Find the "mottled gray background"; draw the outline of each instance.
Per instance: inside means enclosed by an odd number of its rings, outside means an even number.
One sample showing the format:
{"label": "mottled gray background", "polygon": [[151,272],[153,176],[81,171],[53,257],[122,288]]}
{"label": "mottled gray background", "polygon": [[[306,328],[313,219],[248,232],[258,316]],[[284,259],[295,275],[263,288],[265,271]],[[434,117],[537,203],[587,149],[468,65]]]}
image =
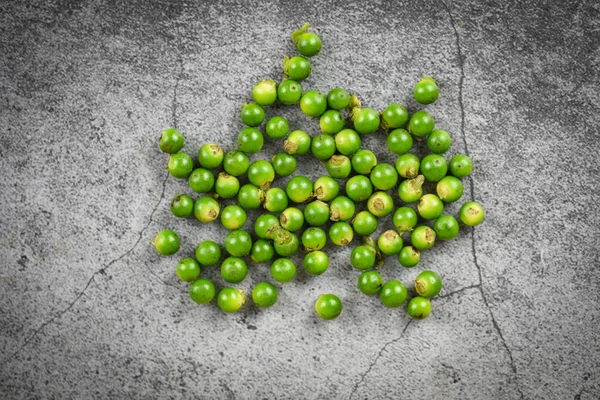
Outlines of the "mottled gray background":
{"label": "mottled gray background", "polygon": [[[600,397],[599,278],[598,142],[600,123],[600,6],[595,1],[555,2],[434,1],[420,2],[229,2],[218,5],[180,1],[1,2],[0,33],[0,398],[20,398],[347,398],[592,399]],[[403,309],[389,310],[355,289],[357,273],[348,263],[349,249],[327,248],[333,263],[325,275],[311,278],[301,269],[295,282],[282,286],[277,306],[261,311],[249,304],[237,315],[225,315],[214,305],[194,305],[175,274],[176,258],[159,257],[149,244],[156,231],[170,227],[182,235],[182,256],[191,255],[201,239],[225,236],[224,228],[171,217],[168,204],[174,194],[189,191],[185,182],[166,178],[166,156],[158,151],[157,140],[162,129],[175,125],[187,138],[185,150],[194,154],[202,143],[216,140],[230,150],[241,127],[238,108],[249,99],[251,86],[262,77],[281,79],[281,57],[296,54],[289,33],[310,20],[325,43],[304,86],[326,91],[335,86],[345,87],[377,110],[394,101],[418,110],[410,91],[420,76],[433,75],[440,83],[441,99],[428,108],[455,140],[448,156],[467,151],[476,165],[463,200],[473,198],[487,207],[486,223],[424,253],[421,265],[408,271],[389,258],[381,272],[385,279],[398,278],[408,285],[422,269],[431,268],[440,272],[446,284],[429,320],[411,323]],[[312,312],[315,298],[323,292],[336,292],[345,303],[341,318],[325,323]],[[269,109],[289,117],[293,127],[317,134],[318,124],[302,115],[297,107]],[[244,290],[269,277],[267,265],[252,266]],[[326,172],[320,164],[301,162],[300,172],[315,177]],[[382,146],[382,132],[365,139],[365,147]],[[268,144],[259,156],[267,157],[282,148],[281,142]],[[201,272],[222,287],[217,267]]]}

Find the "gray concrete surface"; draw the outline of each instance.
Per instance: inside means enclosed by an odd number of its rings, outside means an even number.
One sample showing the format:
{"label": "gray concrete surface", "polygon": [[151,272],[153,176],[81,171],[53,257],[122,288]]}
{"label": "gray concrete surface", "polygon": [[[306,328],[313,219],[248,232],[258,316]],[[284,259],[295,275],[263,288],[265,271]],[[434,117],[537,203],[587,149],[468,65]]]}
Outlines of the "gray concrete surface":
{"label": "gray concrete surface", "polygon": [[[276,398],[591,399],[600,398],[599,273],[598,146],[600,123],[600,7],[596,1],[558,2],[429,1],[425,2],[244,2],[132,1],[1,2],[0,52],[0,399],[166,398]],[[349,249],[327,248],[333,263],[325,275],[314,278],[300,270],[297,280],[280,288],[280,300],[274,308],[260,311],[249,304],[237,315],[225,315],[214,305],[193,305],[175,274],[176,258],[159,257],[149,244],[156,231],[173,227],[184,240],[180,256],[190,255],[201,240],[225,235],[222,226],[203,226],[195,220],[177,221],[169,214],[169,198],[186,189],[186,183],[166,178],[166,157],[156,149],[160,130],[174,125],[187,136],[186,150],[194,154],[202,143],[216,139],[227,149],[233,148],[240,125],[239,106],[249,99],[251,84],[264,77],[281,79],[281,57],[295,52],[288,34],[306,21],[311,21],[325,44],[304,87],[326,91],[335,86],[346,87],[377,110],[394,101],[417,110],[410,88],[422,75],[436,76],[441,88],[441,100],[428,108],[455,140],[449,155],[467,151],[476,165],[463,199],[473,198],[487,207],[486,223],[426,253],[419,267],[406,271],[390,258],[382,270],[385,279],[397,278],[408,284],[424,267],[439,271],[446,284],[429,320],[411,323],[403,309],[390,310],[356,290],[356,272],[348,264]],[[344,312],[336,321],[322,322],[312,310],[317,295],[334,291],[344,300]],[[293,126],[317,134],[318,124],[301,115],[297,107],[269,110],[289,117]],[[248,290],[269,276],[267,266],[252,266],[248,279],[238,286]],[[302,162],[299,171],[314,177],[326,172],[320,164]],[[372,149],[384,141],[381,131],[364,141]],[[201,272],[222,286],[217,267]],[[259,156],[269,156],[282,146],[271,142]]]}

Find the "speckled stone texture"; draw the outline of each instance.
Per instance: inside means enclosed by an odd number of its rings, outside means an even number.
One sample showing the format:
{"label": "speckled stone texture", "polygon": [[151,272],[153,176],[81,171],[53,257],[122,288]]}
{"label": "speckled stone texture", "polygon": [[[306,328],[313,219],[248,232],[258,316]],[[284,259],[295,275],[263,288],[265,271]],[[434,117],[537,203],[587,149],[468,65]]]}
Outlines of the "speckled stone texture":
{"label": "speckled stone texture", "polygon": [[[354,2],[306,1],[259,2],[117,1],[4,1],[0,5],[0,365],[0,399],[174,398],[445,399],[595,399],[600,397],[600,345],[598,338],[600,267],[599,167],[600,109],[600,7],[597,2],[445,1]],[[159,229],[174,228],[183,240],[180,256],[191,255],[199,241],[226,235],[221,225],[203,226],[195,219],[177,220],[169,214],[169,200],[178,192],[191,193],[185,182],[166,177],[166,156],[156,148],[160,131],[174,125],[187,136],[185,150],[194,155],[201,144],[211,140],[233,149],[240,128],[239,108],[250,96],[251,85],[264,77],[281,80],[282,56],[296,54],[289,34],[309,20],[324,41],[323,51],[311,60],[314,72],[302,86],[326,91],[338,85],[358,94],[364,104],[380,110],[393,101],[406,104],[411,112],[420,108],[412,98],[412,86],[423,75],[433,75],[439,82],[442,97],[428,109],[455,140],[448,156],[466,151],[476,165],[462,198],[479,200],[487,209],[486,223],[424,253],[420,266],[406,271],[391,257],[381,271],[385,279],[398,278],[408,285],[425,268],[437,270],[445,280],[442,294],[433,301],[433,314],[428,320],[411,322],[403,309],[384,309],[377,298],[362,295],[355,286],[358,273],[348,263],[350,249],[327,248],[332,264],[324,276],[310,277],[300,268],[296,281],[281,287],[278,305],[265,311],[247,304],[239,314],[225,315],[214,305],[200,306],[193,303],[175,273],[176,258],[160,257],[150,245]],[[345,303],[341,318],[327,322],[316,317],[312,306],[320,293],[336,292]],[[318,123],[302,115],[297,107],[276,106],[267,113],[288,116],[292,127],[318,134]],[[256,282],[270,279],[267,265],[251,265],[249,276],[239,287],[250,291]],[[394,157],[383,152],[384,135],[380,132],[364,139],[365,147],[378,150],[380,161],[394,162]],[[315,178],[326,173],[324,166],[304,156],[297,171]],[[281,151],[281,142],[269,143],[255,159]],[[217,266],[201,272],[223,287]],[[379,232],[392,226],[389,217],[381,223]],[[447,209],[456,214],[459,203]]]}

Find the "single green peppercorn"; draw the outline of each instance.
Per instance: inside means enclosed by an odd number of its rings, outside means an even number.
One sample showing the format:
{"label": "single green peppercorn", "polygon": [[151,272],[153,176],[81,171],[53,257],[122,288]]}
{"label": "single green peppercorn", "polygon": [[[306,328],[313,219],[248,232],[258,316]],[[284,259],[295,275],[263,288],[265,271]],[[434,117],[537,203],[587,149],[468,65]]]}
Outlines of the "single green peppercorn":
{"label": "single green peppercorn", "polygon": [[269,80],[263,79],[254,86],[252,90],[252,96],[254,100],[258,105],[263,106],[269,106],[275,103],[277,99],[277,86],[275,80]]}
{"label": "single green peppercorn", "polygon": [[189,293],[191,299],[195,302],[199,304],[206,304],[210,302],[214,297],[216,292],[214,284],[210,280],[204,279],[199,279],[190,284]]}
{"label": "single green peppercorn", "polygon": [[247,214],[245,210],[241,207],[237,205],[227,205],[221,213],[221,222],[224,227],[229,230],[236,230],[242,228],[245,224],[247,220]]}
{"label": "single green peppercorn", "polygon": [[270,118],[266,125],[265,130],[267,134],[270,138],[275,140],[284,138],[288,134],[289,130],[289,124],[287,120],[283,117],[279,116],[275,116]]}
{"label": "single green peppercorn", "polygon": [[367,295],[374,295],[378,293],[381,289],[383,285],[383,280],[381,276],[377,271],[373,270],[369,270],[361,273],[358,279],[358,287],[361,292]]}
{"label": "single green peppercorn", "polygon": [[178,152],[170,156],[167,169],[171,176],[178,179],[183,179],[188,177],[191,173],[194,165],[192,160],[190,156],[183,152]]}
{"label": "single green peppercorn", "polygon": [[333,200],[337,196],[339,192],[339,184],[336,180],[329,176],[322,176],[315,181],[313,187],[313,191],[316,199],[326,202]]}
{"label": "single green peppercorn", "polygon": [[447,203],[455,202],[461,198],[463,193],[463,185],[460,179],[453,176],[446,176],[439,181],[436,186],[436,191],[438,195],[441,200]]}
{"label": "single green peppercorn", "polygon": [[184,138],[182,134],[177,130],[173,128],[169,128],[162,132],[161,137],[159,141],[159,147],[162,152],[169,154],[174,154],[178,152],[183,148],[184,144]]}
{"label": "single green peppercorn", "polygon": [[437,100],[439,93],[438,87],[436,82],[433,78],[429,77],[423,77],[415,86],[413,92],[415,100],[420,103],[425,105],[434,103]]}
{"label": "single green peppercorn", "polygon": [[279,219],[275,215],[271,214],[262,214],[255,220],[254,229],[257,236],[262,239],[268,239],[268,233],[271,229],[275,228],[280,227]]}
{"label": "single green peppercorn", "polygon": [[354,232],[351,226],[346,222],[336,222],[331,225],[329,232],[329,236],[332,243],[338,246],[346,246],[351,242],[353,238]]}
{"label": "single green peppercorn", "polygon": [[419,200],[417,207],[420,216],[425,219],[432,220],[437,219],[443,213],[444,207],[443,202],[439,198],[439,197],[433,194],[424,194]]}
{"label": "single green peppercorn", "polygon": [[352,250],[350,260],[353,267],[360,270],[367,270],[371,268],[375,265],[376,259],[376,251],[373,247],[365,245],[359,245]]}
{"label": "single green peppercorn", "polygon": [[341,314],[343,306],[341,301],[336,295],[332,294],[322,294],[317,300],[315,304],[315,311],[322,319],[327,320],[332,320],[336,318]]}
{"label": "single green peppercorn", "polygon": [[379,249],[383,254],[388,256],[395,255],[399,254],[403,247],[403,242],[402,238],[398,232],[391,230],[387,230],[380,235],[377,242],[377,245]]}
{"label": "single green peppercorn", "polygon": [[217,219],[218,215],[219,217],[220,207],[218,201],[213,198],[209,197],[202,197],[195,202],[194,209],[194,214],[197,219],[201,222],[206,223],[210,223]]}
{"label": "single green peppercorn", "polygon": [[310,57],[314,56],[319,53],[322,47],[322,42],[320,38],[316,33],[312,32],[307,32],[307,28],[311,25],[307,22],[303,27],[296,31],[292,35],[292,39],[296,46],[300,54],[306,57]]}
{"label": "single green peppercorn", "polygon": [[307,201],[313,197],[313,185],[311,181],[307,177],[301,176],[294,176],[288,183],[286,187],[286,192],[290,200],[296,203],[302,203]]}
{"label": "single green peppercorn", "polygon": [[180,280],[184,282],[190,283],[196,280],[200,273],[200,266],[196,260],[192,258],[183,258],[178,262],[177,269],[177,274]]}
{"label": "single green peppercorn", "polygon": [[264,191],[255,186],[251,184],[246,184],[239,189],[238,196],[238,204],[246,210],[258,209],[263,202],[265,194]]}
{"label": "single green peppercorn", "polygon": [[428,298],[434,297],[440,293],[442,288],[442,280],[436,272],[432,271],[424,271],[419,274],[415,280],[415,288],[418,294],[423,297]]}
{"label": "single green peppercorn", "polygon": [[425,178],[427,180],[431,182],[437,182],[441,180],[446,174],[448,169],[446,161],[441,155],[432,154],[427,156],[422,159],[420,169],[421,169],[421,173]]}
{"label": "single green peppercorn", "polygon": [[329,219],[330,210],[328,204],[320,200],[316,200],[308,204],[307,204],[304,210],[304,218],[308,225],[313,226],[321,226],[327,223]]}
{"label": "single green peppercorn", "polygon": [[300,83],[296,81],[290,79],[286,79],[280,83],[277,89],[277,96],[280,102],[285,105],[289,105],[297,103],[300,99],[302,95],[302,87]]}
{"label": "single green peppercorn", "polygon": [[348,107],[350,99],[350,95],[346,90],[339,88],[334,88],[329,92],[327,96],[327,100],[329,108],[336,110],[342,110]]}
{"label": "single green peppercorn", "polygon": [[420,162],[417,156],[408,153],[402,155],[397,158],[396,163],[396,169],[399,175],[404,178],[410,179],[414,178],[418,175],[420,166]]}
{"label": "single green peppercorn", "polygon": [[309,274],[314,275],[320,275],[324,273],[328,268],[329,264],[329,260],[327,254],[321,251],[314,251],[305,255],[304,261],[304,265],[305,269]]}
{"label": "single green peppercorn", "polygon": [[393,219],[393,223],[399,233],[409,232],[413,230],[417,223],[417,214],[414,209],[405,206],[399,208],[394,212]]}
{"label": "single green peppercorn", "polygon": [[396,308],[402,305],[406,301],[407,295],[407,290],[405,286],[399,281],[395,280],[391,280],[384,284],[381,290],[380,295],[380,300],[386,307],[391,308]]}
{"label": "single green peppercorn", "polygon": [[272,264],[270,268],[271,275],[275,281],[281,283],[285,283],[289,282],[295,278],[296,272],[296,268],[293,262],[286,258],[280,258],[275,260]]}
{"label": "single green peppercorn", "polygon": [[264,139],[262,133],[256,128],[249,127],[244,129],[239,133],[238,138],[238,145],[239,149],[245,153],[249,154],[253,154],[259,152],[262,148],[264,144]]}
{"label": "single green peppercorn", "polygon": [[274,229],[274,233],[270,236],[274,241],[274,246],[276,253],[280,256],[285,257],[289,257],[295,254],[299,247],[299,242],[298,237],[294,234],[289,232],[282,228]]}
{"label": "single green peppercorn", "polygon": [[359,134],[355,131],[351,129],[344,129],[336,134],[335,139],[335,144],[338,152],[344,155],[350,155],[356,153],[360,149],[361,141]]}
{"label": "single green peppercorn", "polygon": [[365,236],[371,235],[377,229],[378,223],[377,218],[372,214],[368,211],[360,211],[355,217],[352,222],[354,230],[359,234]]}
{"label": "single green peppercorn", "polygon": [[288,204],[288,199],[287,195],[283,189],[279,188],[271,188],[266,192],[263,206],[267,210],[274,213],[281,212],[287,208]]}
{"label": "single green peppercorn", "polygon": [[446,152],[449,148],[451,146],[452,140],[450,136],[447,131],[441,130],[433,130],[427,139],[427,146],[429,150],[433,153],[438,154],[442,154]]}
{"label": "single green peppercorn", "polygon": [[387,130],[399,128],[405,125],[408,120],[408,113],[405,107],[399,104],[391,104],[385,108],[381,115],[381,123],[382,129]]}
{"label": "single green peppercorn", "polygon": [[344,127],[345,122],[343,116],[339,111],[335,110],[327,110],[321,115],[319,124],[321,129],[323,133],[330,134],[335,134],[341,131]]}
{"label": "single green peppercorn", "polygon": [[398,256],[398,260],[401,265],[406,268],[411,268],[415,266],[419,263],[420,259],[420,251],[413,246],[404,246],[401,250]]}
{"label": "single green peppercorn", "polygon": [[413,144],[413,140],[411,135],[404,129],[395,129],[388,134],[387,139],[387,144],[389,151],[395,154],[400,155],[406,154],[412,148]]}
{"label": "single green peppercorn", "polygon": [[196,249],[195,253],[197,261],[203,266],[213,266],[217,264],[220,259],[222,254],[220,246],[216,242],[209,240],[207,240],[200,243]]}
{"label": "single green peppercorn", "polygon": [[327,107],[327,98],[320,92],[316,90],[311,90],[304,93],[300,101],[300,107],[303,113],[312,118],[318,117],[326,111]]}
{"label": "single green peppercorn", "polygon": [[267,282],[260,282],[254,287],[252,294],[252,299],[255,304],[259,307],[263,308],[267,308],[273,306],[277,302],[278,296],[277,289],[271,284]]}
{"label": "single green peppercorn", "polygon": [[352,111],[351,118],[354,123],[354,129],[360,134],[366,135],[374,133],[379,128],[380,124],[380,117],[378,112],[370,108],[356,108]]}
{"label": "single green peppercorn", "polygon": [[395,168],[390,164],[386,163],[382,163],[375,166],[372,170],[370,174],[370,179],[374,187],[380,190],[388,190],[394,187],[398,180],[398,174]]}
{"label": "single green peppercorn", "polygon": [[462,222],[466,225],[471,226],[476,226],[480,224],[484,220],[485,214],[483,207],[479,203],[471,201],[462,205],[460,212],[460,218]]}
{"label": "single green peppercorn", "polygon": [[289,57],[285,56],[283,62],[283,70],[285,77],[293,80],[299,82],[305,79],[310,75],[311,71],[311,66],[310,62],[306,58],[299,56]]}
{"label": "single green peppercorn", "polygon": [[305,132],[301,130],[292,131],[284,143],[284,151],[291,155],[303,155],[307,153],[310,149],[311,145],[311,139],[309,135]]}
{"label": "single green peppercorn", "polygon": [[236,257],[242,257],[247,255],[251,252],[252,246],[252,241],[251,237],[249,233],[245,231],[240,229],[228,233],[225,239],[225,247],[227,251],[231,256]]}
{"label": "single green peppercorn", "polygon": [[355,205],[351,199],[345,196],[337,196],[330,204],[330,220],[335,221],[346,221],[352,218],[355,212]]}
{"label": "single green peppercorn", "polygon": [[206,193],[212,190],[214,186],[215,180],[214,176],[212,172],[206,169],[202,168],[194,169],[188,178],[188,183],[190,187],[194,192],[199,193]]}
{"label": "single green peppercorn", "polygon": [[365,176],[361,175],[356,175],[348,180],[346,183],[346,193],[349,198],[356,202],[367,200],[373,193],[373,186],[369,178]]}
{"label": "single green peppercorn", "polygon": [[435,124],[433,117],[427,112],[423,111],[418,111],[411,116],[408,126],[408,131],[412,134],[418,138],[422,138],[428,135],[433,131]]}
{"label": "single green peppercorn", "polygon": [[417,320],[421,320],[426,318],[430,315],[431,311],[431,304],[429,300],[423,297],[419,296],[412,298],[409,302],[407,306],[407,312],[410,317]]}
{"label": "single green peppercorn", "polygon": [[297,208],[293,207],[289,207],[282,212],[280,216],[280,223],[281,227],[291,232],[296,232],[301,229],[304,223],[304,215],[302,211]]}
{"label": "single green peppercorn", "polygon": [[441,240],[450,240],[454,238],[458,235],[459,231],[459,226],[458,222],[454,217],[449,215],[445,215],[438,218],[434,223],[433,229],[434,229],[437,238]]}
{"label": "single green peppercorn", "polygon": [[384,217],[388,215],[392,212],[394,208],[394,204],[393,199],[387,192],[379,191],[370,196],[367,202],[367,208],[375,217],[380,218]]}
{"label": "single green peppercorn", "polygon": [[155,248],[159,254],[169,256],[175,254],[179,250],[180,246],[180,240],[178,236],[174,231],[170,230],[162,230],[153,238],[152,244]]}
{"label": "single green peppercorn", "polygon": [[170,207],[171,211],[173,215],[179,218],[186,218],[190,216],[193,212],[194,202],[188,195],[184,194],[178,194],[172,199]]}
{"label": "single green peppercorn", "polygon": [[297,161],[295,156],[289,154],[284,152],[276,154],[272,159],[272,165],[274,170],[277,175],[282,176],[288,176],[295,172],[297,168]]}
{"label": "single green peppercorn", "polygon": [[272,243],[264,239],[259,239],[253,243],[250,255],[253,262],[258,264],[259,263],[270,262],[273,258],[275,253]]}
{"label": "single green peppercorn", "polygon": [[240,186],[239,180],[235,177],[226,173],[227,172],[221,172],[218,177],[215,183],[215,189],[216,193],[219,197],[223,199],[227,199],[234,198],[238,193]]}
{"label": "single green peppercorn", "polygon": [[232,150],[227,153],[224,157],[223,163],[224,171],[231,175],[238,177],[246,173],[249,166],[249,161],[248,157],[244,152],[237,150]]}
{"label": "single green peppercorn", "polygon": [[426,250],[431,248],[435,244],[436,235],[434,230],[427,226],[422,225],[416,227],[411,234],[411,240],[413,247],[419,250]]}
{"label": "single green peppercorn", "polygon": [[214,169],[218,167],[222,164],[224,157],[224,152],[218,144],[211,143],[207,143],[200,148],[198,152],[198,161],[201,167],[208,169]]}
{"label": "single green peppercorn", "polygon": [[223,311],[227,313],[235,313],[242,307],[246,300],[246,297],[244,291],[240,289],[238,290],[230,287],[226,287],[221,290],[218,294],[217,299],[217,303],[219,307]]}
{"label": "single green peppercorn", "polygon": [[347,178],[350,174],[352,170],[352,166],[351,161],[347,156],[341,155],[334,155],[328,160],[326,164],[326,168],[329,174],[332,178],[339,179],[343,179]]}
{"label": "single green peppercorn", "polygon": [[451,174],[458,178],[463,178],[467,176],[471,173],[472,169],[472,163],[471,159],[467,156],[463,154],[460,154],[453,157],[450,162],[450,170]]}
{"label": "single green peppercorn", "polygon": [[356,152],[352,158],[352,166],[355,171],[359,174],[366,175],[370,173],[373,168],[377,165],[377,159],[374,153],[368,150],[363,149]]}
{"label": "single green peppercorn", "polygon": [[310,227],[303,232],[301,239],[302,244],[304,247],[305,251],[309,252],[318,250],[322,249],[325,245],[327,240],[327,235],[323,229],[315,227]]}
{"label": "single green peppercorn", "polygon": [[335,142],[334,138],[330,135],[326,134],[319,134],[312,140],[311,145],[311,151],[313,155],[317,158],[321,160],[326,160],[332,157],[336,150]]}
{"label": "single green peppercorn", "polygon": [[271,163],[265,160],[257,160],[251,164],[249,168],[247,173],[249,181],[254,185],[258,187],[263,190],[267,189],[271,184],[275,178],[275,172]]}
{"label": "single green peppercorn", "polygon": [[412,179],[408,179],[401,182],[398,188],[398,195],[401,200],[406,203],[412,203],[417,201],[421,197],[423,193],[422,188],[424,181],[424,176],[419,174],[416,178]]}

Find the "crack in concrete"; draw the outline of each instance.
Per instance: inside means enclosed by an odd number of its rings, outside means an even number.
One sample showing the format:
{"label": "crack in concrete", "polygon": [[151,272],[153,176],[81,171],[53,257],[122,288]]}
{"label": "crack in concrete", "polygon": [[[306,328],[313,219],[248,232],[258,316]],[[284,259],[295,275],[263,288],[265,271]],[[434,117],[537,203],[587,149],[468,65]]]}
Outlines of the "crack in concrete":
{"label": "crack in concrete", "polygon": [[389,341],[383,345],[373,361],[372,361],[367,369],[361,376],[358,382],[354,386],[347,400],[351,400],[358,388],[364,381],[366,377],[371,371],[387,347],[392,344],[399,341],[403,336],[409,326],[413,320],[412,319],[407,322],[400,335],[396,338]]}
{"label": "crack in concrete", "polygon": [[[461,113],[461,128],[460,128],[466,155],[469,156],[469,150],[465,132],[465,113],[463,97],[463,89],[465,77],[464,60],[460,40],[460,36],[450,9],[444,0],[440,0],[448,15],[449,21],[454,33],[455,39],[455,43],[457,54],[457,60],[460,71],[458,101]],[[507,344],[493,313],[483,288],[483,281],[482,270],[478,262],[475,244],[475,232],[473,228],[471,231],[471,248],[475,265],[478,271],[479,282],[478,287],[485,305],[490,315],[492,323],[506,350],[509,357],[510,365],[513,372],[516,384],[516,388],[520,395],[520,399],[524,399],[524,395],[520,387],[516,365],[513,357],[512,352]],[[474,199],[474,183],[471,175],[469,175],[470,189],[471,199]]]}
{"label": "crack in concrete", "polygon": [[467,290],[477,288],[478,290],[481,286],[481,283],[477,283],[479,284],[470,285],[442,295],[437,296],[431,299],[432,300],[447,298],[459,293],[461,293]]}
{"label": "crack in concrete", "polygon": [[17,356],[44,328],[60,318],[72,309],[85,293],[95,279],[96,276],[100,274],[104,275],[108,268],[127,257],[132,253],[141,241],[145,232],[153,221],[154,215],[163,199],[165,194],[166,184],[169,175],[168,172],[163,182],[161,195],[151,213],[148,221],[144,227],[140,230],[138,239],[136,241],[129,249],[118,257],[110,261],[94,272],[87,282],[85,286],[69,304],[68,306],[58,313],[41,324],[24,342],[18,349],[2,361],[2,365],[5,366],[7,362]]}

